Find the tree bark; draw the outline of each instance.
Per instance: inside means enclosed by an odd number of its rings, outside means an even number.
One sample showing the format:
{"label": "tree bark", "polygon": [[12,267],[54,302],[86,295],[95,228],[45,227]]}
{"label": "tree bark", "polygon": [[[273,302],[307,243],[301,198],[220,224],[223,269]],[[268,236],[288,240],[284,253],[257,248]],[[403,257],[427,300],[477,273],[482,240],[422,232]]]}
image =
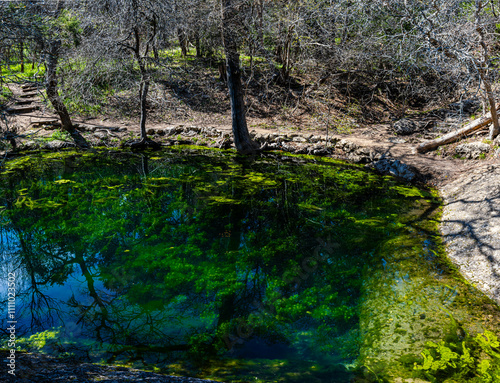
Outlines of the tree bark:
{"label": "tree bark", "polygon": [[140,90],[140,107],[141,111],[140,122],[140,127],[141,141],[146,140],[147,136],[146,129],[146,123],[147,113],[146,104],[147,96],[149,88],[149,79],[143,75],[141,79]]}
{"label": "tree bark", "polygon": [[187,33],[181,28],[177,28],[177,32],[179,44],[181,49],[181,53],[183,57],[187,56],[188,50],[188,40]]}
{"label": "tree bark", "polygon": [[25,70],[24,65],[24,42],[21,40],[19,44],[19,50],[20,50],[19,54],[21,67],[20,68],[21,73],[24,73]]}
{"label": "tree bark", "polygon": [[139,66],[141,75],[141,79],[139,91],[140,107],[140,127],[141,141],[145,141],[147,138],[146,128],[147,110],[146,106],[147,96],[149,88],[149,78],[144,60],[144,59],[141,55],[141,45],[140,34],[137,26],[134,30],[135,42],[134,53]]}
{"label": "tree bark", "polygon": [[59,50],[61,46],[61,40],[54,40],[49,43],[49,51],[47,56],[46,71],[46,88],[47,96],[59,117],[61,121],[62,128],[70,133],[74,133],[74,128],[68,111],[61,99],[57,90],[57,78],[56,73],[59,55]]}
{"label": "tree bark", "polygon": [[248,130],[245,113],[244,95],[241,78],[241,72],[239,64],[239,55],[235,35],[233,28],[237,11],[234,7],[231,0],[224,0],[222,3],[222,36],[226,58],[227,74],[227,81],[231,103],[232,125],[233,138],[236,149],[242,153],[251,153],[256,151],[258,147],[251,139]]}
{"label": "tree bark", "polygon": [[491,85],[488,80],[483,80],[486,96],[490,105],[490,113],[492,121],[492,124],[489,131],[489,139],[492,140],[500,133],[500,127],[498,119],[497,109],[496,108],[495,101]]}
{"label": "tree bark", "polygon": [[495,98],[491,87],[491,83],[488,77],[488,70],[491,61],[490,58],[489,48],[486,42],[486,33],[481,18],[481,13],[484,7],[483,1],[479,0],[476,0],[475,4],[476,8],[475,15],[475,26],[476,32],[480,38],[479,43],[482,49],[482,60],[476,64],[479,68],[479,72],[484,88],[486,98],[490,105],[490,111],[492,119],[492,125],[489,132],[489,139],[492,140],[500,133],[500,128],[495,103]]}
{"label": "tree bark", "polygon": [[[424,153],[431,150],[435,149],[440,146],[446,144],[459,140],[460,138],[469,134],[487,125],[492,122],[492,113],[489,113],[483,117],[468,124],[464,127],[454,132],[449,133],[439,138],[421,144],[416,147],[416,151],[419,153]],[[500,103],[492,108],[492,110],[496,117],[497,113],[496,112],[500,107]]]}
{"label": "tree bark", "polygon": [[264,49],[264,34],[263,32],[264,28],[263,17],[264,9],[264,5],[263,0],[258,0],[257,5],[258,28],[258,50],[261,51]]}
{"label": "tree bark", "polygon": [[198,28],[194,33],[194,39],[196,51],[196,57],[200,58],[203,57],[203,53],[201,43],[200,34]]}

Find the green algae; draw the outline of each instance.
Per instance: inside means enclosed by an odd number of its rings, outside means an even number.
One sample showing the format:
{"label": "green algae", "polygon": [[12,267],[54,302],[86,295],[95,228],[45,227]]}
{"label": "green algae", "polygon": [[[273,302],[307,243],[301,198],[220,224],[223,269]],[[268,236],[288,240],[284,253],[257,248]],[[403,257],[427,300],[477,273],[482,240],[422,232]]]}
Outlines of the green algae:
{"label": "green algae", "polygon": [[[72,314],[90,334],[100,332],[101,341],[85,339],[93,356],[115,362],[138,358],[170,371],[190,371],[201,375],[238,381],[332,381],[336,375],[345,382],[351,375],[363,375],[370,381],[412,377],[415,373],[413,362],[421,360],[428,341],[437,343],[453,330],[452,319],[469,333],[476,334],[494,326],[484,323],[483,316],[496,311],[489,300],[466,283],[444,257],[444,250],[438,235],[439,201],[435,191],[416,188],[339,161],[277,153],[252,160],[229,151],[176,147],[150,157],[132,153],[110,152],[83,154],[74,151],[24,157],[7,163],[0,190],[3,228],[15,231],[25,244],[16,256],[29,275],[49,285],[67,283],[76,266],[85,279],[92,305],[74,297]],[[249,357],[252,347],[268,352],[268,358]],[[102,321],[107,325],[101,330],[94,325]],[[107,290],[97,291],[94,286],[100,283]]]}

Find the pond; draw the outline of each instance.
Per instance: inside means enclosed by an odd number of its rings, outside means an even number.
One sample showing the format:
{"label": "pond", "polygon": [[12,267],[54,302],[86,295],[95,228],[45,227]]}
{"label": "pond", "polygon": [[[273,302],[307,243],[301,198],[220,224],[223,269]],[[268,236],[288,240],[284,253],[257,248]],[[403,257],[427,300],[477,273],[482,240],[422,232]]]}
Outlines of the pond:
{"label": "pond", "polygon": [[[437,230],[440,202],[433,191],[419,189],[376,174],[361,167],[327,159],[276,153],[254,158],[241,157],[232,152],[186,147],[146,155],[113,151],[89,153],[69,152],[29,155],[7,162],[0,179],[0,237],[2,275],[16,274],[17,347],[87,361],[123,364],[173,374],[196,376],[235,382],[347,382],[357,376],[369,381],[393,381],[399,377],[479,374],[480,365],[491,376],[496,367],[494,358],[486,368],[478,356],[466,371],[424,364],[432,359],[443,361],[445,348],[456,352],[459,359],[475,345],[473,336],[484,334],[495,350],[494,328],[499,308],[461,278],[444,257]],[[7,328],[7,284],[0,287],[3,329]]]}

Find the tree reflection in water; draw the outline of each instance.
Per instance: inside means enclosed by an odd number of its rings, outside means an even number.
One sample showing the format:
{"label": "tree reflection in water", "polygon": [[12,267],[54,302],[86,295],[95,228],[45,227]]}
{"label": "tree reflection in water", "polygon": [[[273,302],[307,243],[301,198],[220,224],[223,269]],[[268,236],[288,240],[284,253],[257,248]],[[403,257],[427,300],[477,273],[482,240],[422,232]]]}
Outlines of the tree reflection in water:
{"label": "tree reflection in water", "polygon": [[[18,275],[18,299],[24,306],[18,312],[27,334],[62,325],[58,346],[69,351],[71,345],[89,350],[108,360],[138,358],[148,362],[171,361],[178,357],[195,360],[225,355],[265,355],[267,350],[277,358],[307,356],[307,360],[349,363],[359,357],[359,300],[364,276],[384,264],[374,260],[374,248],[409,229],[400,222],[405,212],[416,205],[432,209],[416,188],[397,184],[393,179],[379,177],[358,167],[327,161],[322,162],[279,155],[248,159],[225,153],[189,150],[181,153],[174,151],[150,158],[140,155],[115,153],[88,155],[66,153],[57,158],[25,160],[2,177],[0,195],[4,206],[1,230],[3,267],[14,267]],[[63,292],[52,295],[58,285]]]}

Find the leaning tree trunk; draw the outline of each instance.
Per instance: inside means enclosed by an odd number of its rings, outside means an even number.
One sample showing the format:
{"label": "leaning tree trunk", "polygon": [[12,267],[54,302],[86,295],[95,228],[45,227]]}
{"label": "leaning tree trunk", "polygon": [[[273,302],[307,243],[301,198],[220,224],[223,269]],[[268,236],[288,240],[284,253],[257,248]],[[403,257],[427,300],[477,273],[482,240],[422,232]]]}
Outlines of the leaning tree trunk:
{"label": "leaning tree trunk", "polygon": [[239,64],[239,54],[237,48],[235,33],[233,27],[237,11],[232,4],[232,0],[224,0],[222,3],[222,36],[226,58],[227,72],[227,81],[231,103],[232,121],[232,128],[234,143],[237,150],[243,153],[249,153],[253,152],[257,149],[257,145],[251,140],[248,130],[245,113],[244,95],[241,78],[241,72]]}
{"label": "leaning tree trunk", "polygon": [[500,134],[500,128],[497,111],[495,103],[495,99],[493,93],[490,82],[487,79],[483,78],[483,82],[485,91],[490,107],[490,111],[492,122],[489,132],[489,139],[492,140]]}
{"label": "leaning tree trunk", "polygon": [[490,50],[486,38],[487,33],[482,20],[482,12],[486,5],[483,1],[475,1],[475,30],[479,38],[479,44],[482,50],[482,54],[481,61],[476,60],[476,65],[479,69],[479,74],[484,85],[484,89],[486,97],[490,105],[490,111],[492,119],[492,125],[489,132],[489,139],[492,140],[500,133],[500,127],[496,108],[494,95],[491,87],[491,83],[488,77],[488,69],[491,61],[490,58]]}
{"label": "leaning tree trunk", "polygon": [[59,55],[59,51],[61,44],[61,40],[52,40],[49,45],[49,49],[46,66],[46,88],[47,96],[59,117],[61,121],[62,128],[70,133],[74,133],[74,127],[71,121],[69,113],[63,102],[61,100],[57,90],[57,80],[56,73]]}

